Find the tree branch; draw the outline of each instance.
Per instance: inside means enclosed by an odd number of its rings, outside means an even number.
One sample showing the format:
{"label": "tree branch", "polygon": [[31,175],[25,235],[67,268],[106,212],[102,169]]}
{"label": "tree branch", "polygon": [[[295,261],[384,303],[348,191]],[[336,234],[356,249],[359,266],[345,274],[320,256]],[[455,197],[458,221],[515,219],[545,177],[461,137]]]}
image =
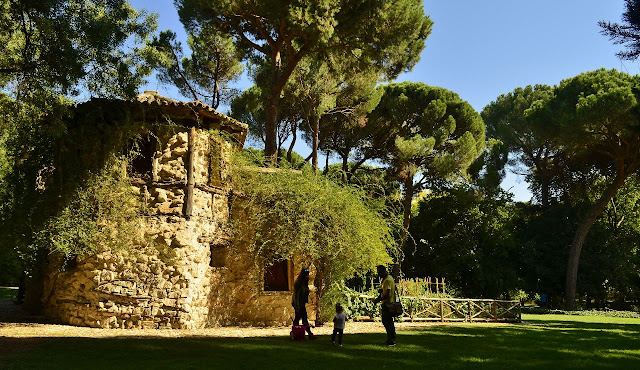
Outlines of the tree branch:
{"label": "tree branch", "polygon": [[275,53],[278,48],[277,48],[275,40],[272,39],[271,36],[267,35],[266,31],[262,25],[260,16],[255,15],[251,18],[251,22],[258,31],[260,34],[267,42],[270,46],[272,50],[272,53]]}
{"label": "tree branch", "polygon": [[[266,55],[270,55],[269,54],[268,50],[256,43],[249,39],[244,33],[241,29],[239,29],[237,25],[231,25],[231,26],[240,37],[252,47],[262,53]],[[237,15],[236,15],[236,17],[241,17]]]}

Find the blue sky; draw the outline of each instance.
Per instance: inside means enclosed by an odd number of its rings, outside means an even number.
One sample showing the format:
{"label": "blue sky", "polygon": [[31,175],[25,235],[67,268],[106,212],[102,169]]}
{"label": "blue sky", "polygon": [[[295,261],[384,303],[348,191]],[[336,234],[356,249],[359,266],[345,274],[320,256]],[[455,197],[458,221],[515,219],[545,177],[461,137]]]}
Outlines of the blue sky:
{"label": "blue sky", "polygon": [[[456,92],[479,111],[498,96],[511,91],[516,87],[539,83],[552,85],[583,72],[600,68],[616,68],[636,75],[640,70],[638,62],[622,62],[614,56],[621,46],[615,45],[599,33],[597,22],[601,20],[619,22],[624,8],[624,0],[540,0],[534,1],[504,0],[475,1],[471,0],[424,0],[425,12],[434,20],[433,32],[428,39],[420,61],[413,70],[400,76],[397,81],[417,81],[446,88]],[[186,36],[172,0],[130,0],[134,6],[158,13],[160,30],[171,29],[185,42]],[[510,173],[501,186],[515,194],[514,200],[528,201],[532,196],[521,176]],[[152,78],[145,88],[157,90],[163,95],[181,99],[176,90],[160,84]],[[309,148],[302,144],[295,149],[302,154],[310,153]],[[237,87],[246,88],[250,86],[250,81],[242,78]]]}

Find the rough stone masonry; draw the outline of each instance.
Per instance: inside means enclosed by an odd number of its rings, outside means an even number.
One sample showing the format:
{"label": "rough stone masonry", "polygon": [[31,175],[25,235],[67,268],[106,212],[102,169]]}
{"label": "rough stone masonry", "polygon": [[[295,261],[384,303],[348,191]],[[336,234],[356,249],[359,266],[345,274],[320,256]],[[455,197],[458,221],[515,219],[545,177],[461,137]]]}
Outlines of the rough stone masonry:
{"label": "rough stone masonry", "polygon": [[[44,281],[42,304],[46,316],[58,322],[81,326],[109,328],[168,328],[187,329],[218,325],[270,325],[287,323],[293,314],[290,303],[292,279],[297,263],[290,261],[287,266],[289,290],[264,291],[264,268],[255,264],[256,258],[245,249],[247,241],[230,231],[233,217],[243,217],[231,211],[234,199],[229,170],[229,160],[233,152],[241,149],[247,134],[247,126],[221,114],[199,102],[182,103],[159,96],[156,91],[148,91],[133,101],[111,101],[107,103],[126,105],[140,119],[170,120],[172,124],[154,133],[150,172],[147,177],[132,178],[133,189],[144,199],[147,212],[139,218],[140,243],[120,251],[106,251],[93,256],[77,257],[73,267],[64,272],[54,263],[50,263]],[[212,128],[224,134],[228,140],[212,137]],[[105,104],[105,101],[91,101],[85,104]],[[188,173],[193,175],[189,191]]]}

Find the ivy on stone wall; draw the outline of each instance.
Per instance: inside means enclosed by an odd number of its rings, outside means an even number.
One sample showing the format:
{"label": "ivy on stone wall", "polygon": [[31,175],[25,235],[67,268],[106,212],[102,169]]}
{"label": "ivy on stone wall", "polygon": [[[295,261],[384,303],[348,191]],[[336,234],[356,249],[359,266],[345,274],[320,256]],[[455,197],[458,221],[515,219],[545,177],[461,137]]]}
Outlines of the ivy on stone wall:
{"label": "ivy on stone wall", "polygon": [[233,171],[234,187],[242,195],[233,202],[234,216],[240,212],[244,217],[235,217],[233,230],[242,234],[235,236],[248,241],[248,247],[256,257],[256,263],[268,264],[298,256],[310,261],[315,272],[314,282],[320,301],[320,312],[331,313],[332,297],[338,296],[329,292],[339,282],[358,274],[363,274],[371,270],[377,265],[391,262],[391,255],[397,247],[392,237],[390,227],[382,216],[367,206],[364,194],[354,188],[339,185],[323,176],[315,174],[311,171],[275,170],[249,166],[246,159],[236,158]]}
{"label": "ivy on stone wall", "polygon": [[[96,103],[74,107],[69,101],[45,96],[29,104],[4,104],[0,120],[4,147],[3,160],[8,163],[7,170],[2,173],[0,195],[0,233],[3,237],[2,250],[13,248],[24,262],[22,267],[30,271],[39,258],[52,252],[67,257],[91,253],[123,244],[129,222],[133,222],[133,213],[139,214],[140,202],[134,203],[136,197],[126,183],[126,162],[137,153],[127,151],[126,145],[139,136],[159,129],[156,120],[134,119],[127,106],[115,100],[106,106]],[[104,221],[110,218],[120,228],[118,232]],[[167,121],[162,129],[172,129]],[[121,204],[131,204],[131,209],[126,209]]]}
{"label": "ivy on stone wall", "polygon": [[53,217],[48,220],[43,227],[35,235],[31,248],[44,248],[52,253],[58,254],[68,261],[78,255],[91,255],[106,250],[118,250],[141,242],[144,238],[140,231],[142,228],[140,215],[144,212],[144,206],[139,194],[131,186],[126,172],[127,158],[113,156],[99,173],[92,174],[76,189],[75,194],[65,206]]}

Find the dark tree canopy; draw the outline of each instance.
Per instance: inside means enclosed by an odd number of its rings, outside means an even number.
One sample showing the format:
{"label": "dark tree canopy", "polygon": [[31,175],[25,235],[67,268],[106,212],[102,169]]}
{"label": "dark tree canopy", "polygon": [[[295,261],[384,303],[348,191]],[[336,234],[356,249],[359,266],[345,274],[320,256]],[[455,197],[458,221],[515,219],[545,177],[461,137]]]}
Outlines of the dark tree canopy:
{"label": "dark tree canopy", "polygon": [[[379,134],[372,145],[383,148],[381,160],[389,165],[403,185],[405,194],[403,202],[404,214],[404,226],[403,245],[406,240],[410,222],[412,196],[427,183],[429,178],[445,178],[457,174],[464,174],[473,161],[481,154],[485,147],[485,128],[482,118],[469,103],[463,100],[455,93],[444,88],[434,87],[421,83],[404,82],[381,86],[384,91],[380,103],[370,115],[369,124],[380,127]],[[415,177],[421,175],[417,182]]]}
{"label": "dark tree canopy", "polygon": [[606,179],[607,184],[589,207],[575,233],[571,246],[567,268],[566,291],[566,304],[569,309],[576,309],[575,299],[578,268],[582,247],[591,228],[611,200],[629,177],[640,169],[640,121],[638,101],[640,95],[638,90],[639,78],[614,70],[600,70],[584,73],[572,78],[562,81],[555,91],[554,97],[545,104],[538,107],[531,115],[547,117],[547,130],[558,130],[558,139],[561,143],[565,155],[571,158],[578,158],[587,172],[599,174]]}
{"label": "dark tree canopy", "polygon": [[18,0],[14,1],[3,1],[0,7],[0,87],[5,87],[10,83],[15,84],[21,96],[37,90],[52,89],[67,93],[78,93],[78,83],[82,82],[89,93],[104,96],[135,96],[143,78],[151,72],[142,61],[141,49],[128,47],[135,43],[135,39],[145,39],[156,27],[155,17],[136,10],[125,0],[94,0],[90,1],[68,0],[42,0],[36,1]]}
{"label": "dark tree canopy", "polygon": [[417,62],[425,40],[430,33],[432,22],[425,14],[421,0],[395,0],[391,1],[373,0],[360,1],[348,0],[335,1],[315,0],[306,2],[286,1],[208,0],[176,0],[181,20],[189,32],[197,34],[203,29],[208,28],[232,37],[237,48],[252,62],[264,63],[269,66],[269,87],[266,91],[265,149],[267,156],[275,163],[278,112],[281,94],[287,82],[301,60],[310,55],[325,54],[342,54],[346,60],[366,66],[373,64],[383,70],[387,78],[393,78],[400,73],[413,67]]}

